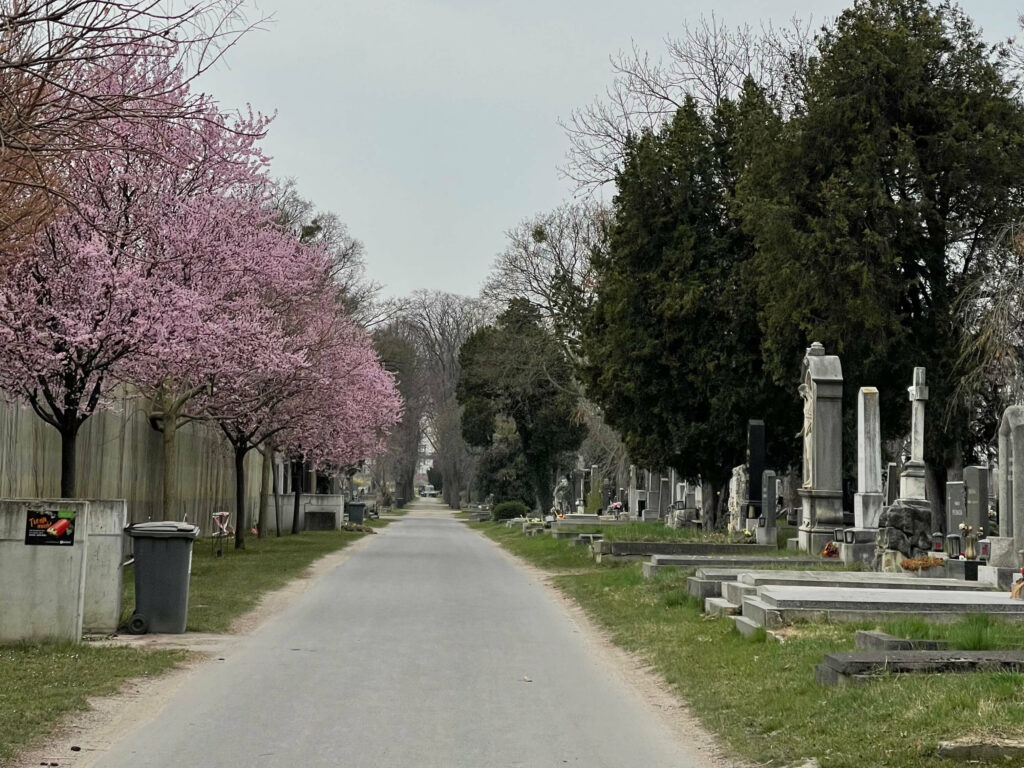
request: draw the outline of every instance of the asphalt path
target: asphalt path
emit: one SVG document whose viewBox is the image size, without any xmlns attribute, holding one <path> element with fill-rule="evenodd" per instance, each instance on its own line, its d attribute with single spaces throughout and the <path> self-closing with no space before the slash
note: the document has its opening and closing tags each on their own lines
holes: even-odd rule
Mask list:
<svg viewBox="0 0 1024 768">
<path fill-rule="evenodd" d="M 443 512 L 439 502 L 424 499 L 256 630 L 232 644 L 222 660 L 203 664 L 179 687 L 153 721 L 118 740 L 95 764 L 101 768 L 272 767 L 488 768 L 586 766 L 590 768 L 706 768 L 694 745 L 685 744 L 638 691 L 610 668 L 608 659 L 584 635 L 550 590 L 486 539 Z"/>
</svg>

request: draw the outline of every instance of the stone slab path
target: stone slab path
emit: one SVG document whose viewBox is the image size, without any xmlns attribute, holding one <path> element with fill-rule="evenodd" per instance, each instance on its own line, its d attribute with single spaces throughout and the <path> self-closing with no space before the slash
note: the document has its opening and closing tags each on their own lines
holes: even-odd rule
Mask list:
<svg viewBox="0 0 1024 768">
<path fill-rule="evenodd" d="M 221 661 L 208 662 L 189 675 L 153 720 L 118 740 L 94 764 L 103 768 L 168 768 L 182 766 L 267 767 L 487 768 L 582 766 L 588 767 L 703 768 L 712 765 L 697 743 L 687 744 L 637 689 L 625 682 L 547 588 L 483 537 L 448 516 L 437 502 L 423 500 L 255 631 L 227 648 Z"/>
</svg>

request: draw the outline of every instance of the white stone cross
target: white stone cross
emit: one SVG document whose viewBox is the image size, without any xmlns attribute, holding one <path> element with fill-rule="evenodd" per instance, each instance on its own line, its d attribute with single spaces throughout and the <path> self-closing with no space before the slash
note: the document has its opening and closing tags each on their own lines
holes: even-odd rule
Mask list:
<svg viewBox="0 0 1024 768">
<path fill-rule="evenodd" d="M 911 447 L 911 462 L 924 463 L 924 447 L 925 433 L 924 428 L 925 404 L 929 396 L 928 388 L 925 384 L 925 375 L 926 369 L 922 367 L 915 367 L 913 375 L 913 383 L 908 389 L 909 398 L 912 404 Z"/>
</svg>

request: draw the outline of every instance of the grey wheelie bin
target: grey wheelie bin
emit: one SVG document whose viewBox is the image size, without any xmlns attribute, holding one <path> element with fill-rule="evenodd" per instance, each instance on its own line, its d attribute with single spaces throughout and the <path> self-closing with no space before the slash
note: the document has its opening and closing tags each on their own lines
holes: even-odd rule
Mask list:
<svg viewBox="0 0 1024 768">
<path fill-rule="evenodd" d="M 363 525 L 365 516 L 366 504 L 361 502 L 346 502 L 345 507 L 349 522 Z"/>
<path fill-rule="evenodd" d="M 135 609 L 128 625 L 131 634 L 158 633 L 184 633 L 186 626 L 193 541 L 199 536 L 200 528 L 188 523 L 166 521 L 140 523 L 127 526 L 126 533 L 132 538 L 134 555 Z"/>
</svg>

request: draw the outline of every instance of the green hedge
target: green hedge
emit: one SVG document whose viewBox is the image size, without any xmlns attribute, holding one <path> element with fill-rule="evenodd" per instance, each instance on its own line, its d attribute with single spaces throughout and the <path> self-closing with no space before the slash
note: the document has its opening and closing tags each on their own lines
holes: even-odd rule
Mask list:
<svg viewBox="0 0 1024 768">
<path fill-rule="evenodd" d="M 526 517 L 528 510 L 526 504 L 520 501 L 507 501 L 496 504 L 492 510 L 492 520 L 497 521 L 506 520 L 518 517 Z"/>
</svg>

